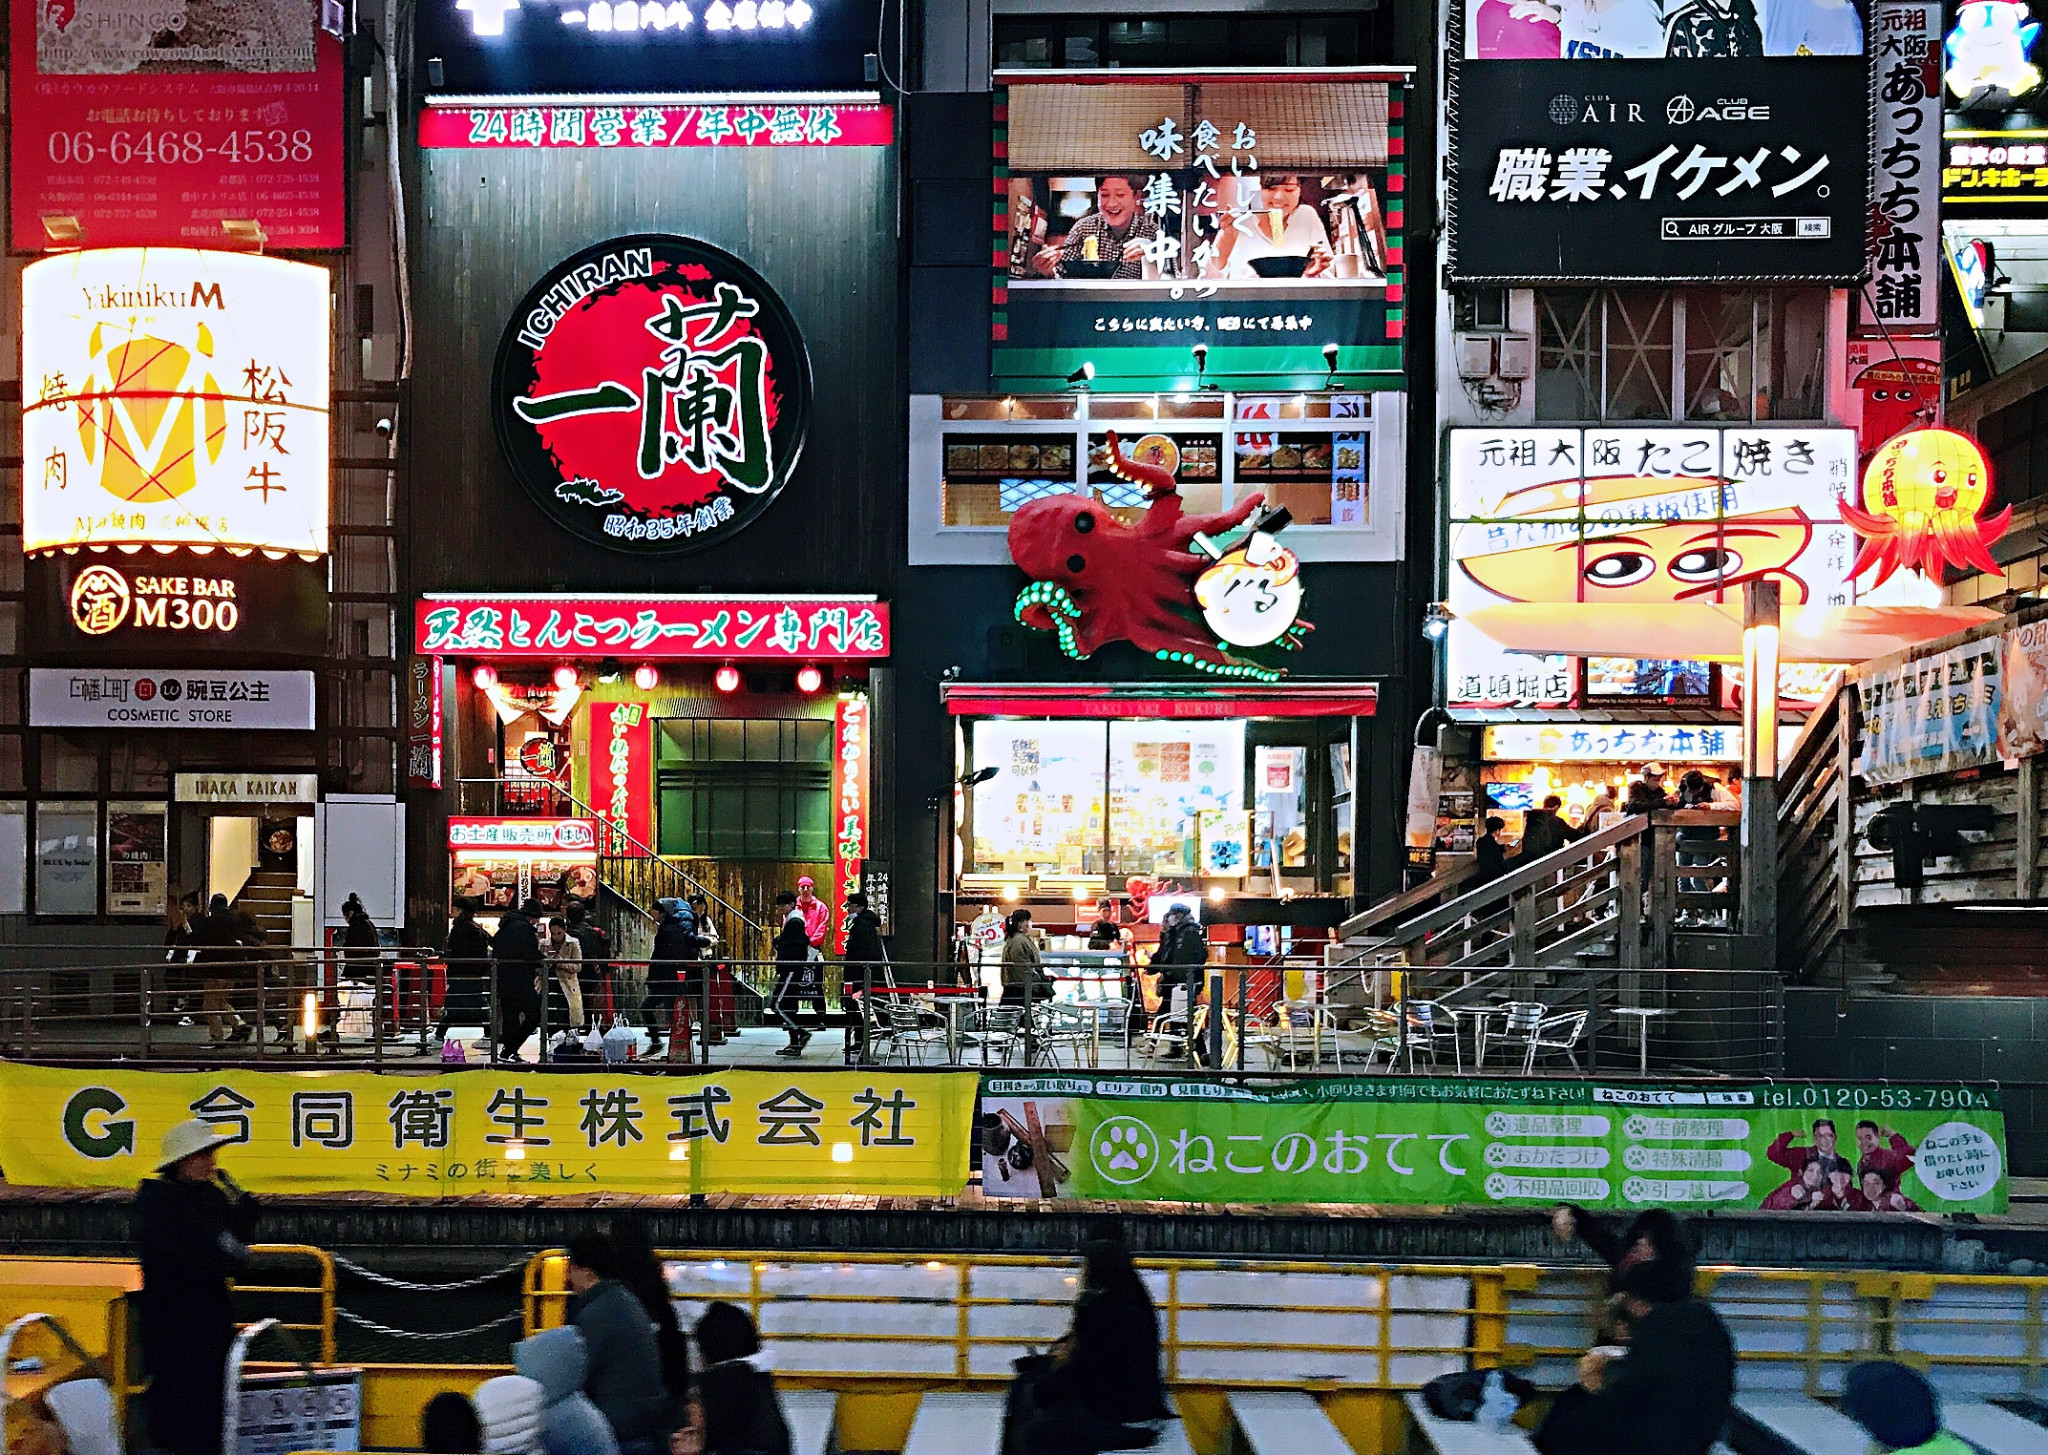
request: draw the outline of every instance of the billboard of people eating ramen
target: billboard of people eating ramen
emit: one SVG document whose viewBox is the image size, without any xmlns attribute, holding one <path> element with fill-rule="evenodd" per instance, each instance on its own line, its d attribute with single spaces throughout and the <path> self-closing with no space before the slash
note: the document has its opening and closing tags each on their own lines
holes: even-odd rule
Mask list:
<svg viewBox="0 0 2048 1455">
<path fill-rule="evenodd" d="M 1338 79 L 1307 74 L 1286 79 L 1067 78 L 1045 73 L 1005 75 L 998 165 L 1004 188 L 995 337 L 998 374 L 1059 384 L 1083 361 L 1134 386 L 1312 374 L 1314 384 L 1376 374 L 1399 375 L 1403 118 L 1400 85 L 1351 72 Z M 1322 351 L 1331 342 L 1340 348 L 1333 367 Z M 1208 358 L 1196 364 L 1196 344 L 1208 345 Z"/>
</svg>

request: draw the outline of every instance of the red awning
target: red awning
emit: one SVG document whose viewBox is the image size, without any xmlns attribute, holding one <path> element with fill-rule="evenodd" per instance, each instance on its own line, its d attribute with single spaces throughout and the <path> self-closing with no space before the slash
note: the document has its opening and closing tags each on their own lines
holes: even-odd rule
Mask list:
<svg viewBox="0 0 2048 1455">
<path fill-rule="evenodd" d="M 1367 683 L 1243 686 L 1207 684 L 1183 689 L 1145 684 L 985 684 L 946 683 L 941 690 L 948 711 L 955 716 L 997 716 L 1091 719 L 1155 718 L 1173 720 L 1275 717 L 1374 716 L 1376 709 L 1376 685 Z"/>
</svg>

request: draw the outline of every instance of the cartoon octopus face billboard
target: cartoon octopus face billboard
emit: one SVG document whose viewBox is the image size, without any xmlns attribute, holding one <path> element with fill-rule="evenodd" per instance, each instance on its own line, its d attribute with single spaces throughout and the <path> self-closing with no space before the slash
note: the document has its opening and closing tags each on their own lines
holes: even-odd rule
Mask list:
<svg viewBox="0 0 2048 1455">
<path fill-rule="evenodd" d="M 1785 607 L 1853 604 L 1856 535 L 1842 520 L 1841 500 L 1855 478 L 1856 439 L 1849 429 L 1776 426 L 1723 430 L 1706 427 L 1454 430 L 1450 446 L 1449 688 L 1454 705 L 1562 705 L 1581 696 L 1575 658 L 1508 652 L 1460 617 L 1479 608 L 1514 602 L 1663 603 L 1740 601 L 1744 582 L 1778 581 Z M 1680 695 L 1669 684 L 1688 680 L 1685 663 L 1649 663 L 1619 675 L 1666 688 L 1647 695 Z"/>
<path fill-rule="evenodd" d="M 508 323 L 499 347 L 493 389 L 495 424 L 503 454 L 531 498 L 556 524 L 585 539 L 633 555 L 684 553 L 722 544 L 770 505 L 795 468 L 807 430 L 811 391 L 810 362 L 793 318 L 770 286 L 738 258 L 701 242 L 667 235 L 639 235 L 606 241 L 560 262 L 535 284 Z"/>
</svg>

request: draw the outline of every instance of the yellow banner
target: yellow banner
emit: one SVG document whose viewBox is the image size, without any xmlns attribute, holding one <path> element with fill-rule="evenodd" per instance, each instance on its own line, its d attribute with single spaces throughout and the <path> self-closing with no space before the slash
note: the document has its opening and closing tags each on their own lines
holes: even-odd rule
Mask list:
<svg viewBox="0 0 2048 1455">
<path fill-rule="evenodd" d="M 0 1171 L 11 1185 L 130 1186 L 153 1171 L 164 1131 L 196 1115 L 223 1129 L 222 1164 L 250 1192 L 303 1193 L 364 1191 L 426 1198 L 501 1191 L 533 1195 L 686 1193 L 953 1195 L 964 1185 L 977 1077 L 970 1073 L 736 1071 L 720 1075 L 674 1076 L 604 1068 L 518 1072 L 479 1069 L 415 1075 L 347 1072 L 165 1072 L 0 1065 Z"/>
</svg>

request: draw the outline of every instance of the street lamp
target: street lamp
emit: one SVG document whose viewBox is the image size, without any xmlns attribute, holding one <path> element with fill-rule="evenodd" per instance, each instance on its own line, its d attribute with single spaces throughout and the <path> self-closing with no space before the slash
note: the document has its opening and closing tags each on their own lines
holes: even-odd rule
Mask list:
<svg viewBox="0 0 2048 1455">
<path fill-rule="evenodd" d="M 1766 965 L 1775 965 L 1777 906 L 1777 745 L 1781 591 L 1776 581 L 1751 581 L 1744 584 L 1742 654 L 1744 677 L 1743 712 L 1743 793 L 1741 811 L 1741 933 L 1757 940 Z"/>
</svg>

